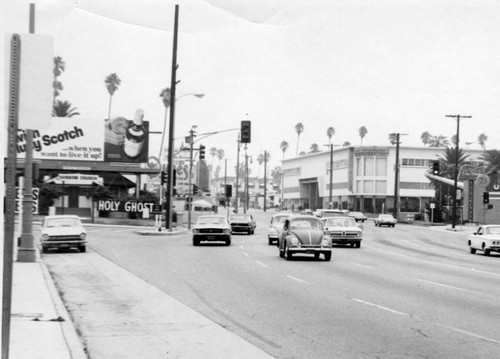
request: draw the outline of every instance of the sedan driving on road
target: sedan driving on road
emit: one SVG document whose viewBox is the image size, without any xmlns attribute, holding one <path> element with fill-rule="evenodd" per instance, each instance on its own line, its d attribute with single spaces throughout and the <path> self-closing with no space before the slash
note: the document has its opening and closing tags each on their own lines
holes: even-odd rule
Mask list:
<svg viewBox="0 0 500 359">
<path fill-rule="evenodd" d="M 52 216 L 46 216 L 43 222 L 41 230 L 41 237 L 42 253 L 48 253 L 49 248 L 76 248 L 81 252 L 86 252 L 86 232 L 79 217 L 75 215 L 56 215 Z"/>
<path fill-rule="evenodd" d="M 380 227 L 384 225 L 390 227 L 395 227 L 396 223 L 397 225 L 397 221 L 392 215 L 388 214 L 380 214 L 374 221 L 376 226 Z"/>
<path fill-rule="evenodd" d="M 356 222 L 363 222 L 367 220 L 367 216 L 364 213 L 356 211 L 350 211 L 348 215 L 353 218 L 354 218 Z"/>
<path fill-rule="evenodd" d="M 226 217 L 222 216 L 214 215 L 207 215 L 205 216 L 200 216 L 197 221 L 192 230 L 193 238 L 193 245 L 198 246 L 201 241 L 206 241 L 215 242 L 220 241 L 224 242 L 228 247 L 231 243 L 231 228 L 228 221 Z"/>
<path fill-rule="evenodd" d="M 332 254 L 332 245 L 331 238 L 324 233 L 323 226 L 320 219 L 314 216 L 304 215 L 300 215 L 287 218 L 284 223 L 283 230 L 280 234 L 278 244 L 280 258 L 284 256 L 287 260 L 291 260 L 293 255 L 298 253 L 313 254 L 316 259 L 323 253 L 325 261 L 330 261 Z"/>
<path fill-rule="evenodd" d="M 256 227 L 256 223 L 251 214 L 233 214 L 229 216 L 229 221 L 232 232 L 245 232 L 248 234 L 254 234 L 255 229 Z"/>
<path fill-rule="evenodd" d="M 363 231 L 353 218 L 349 217 L 336 217 L 332 218 L 326 218 L 323 222 L 325 233 L 329 235 L 332 241 L 332 244 L 349 244 L 356 248 L 360 248 L 362 239 Z"/>
<path fill-rule="evenodd" d="M 485 256 L 489 256 L 492 251 L 500 252 L 500 225 L 485 225 L 479 227 L 476 232 L 468 235 L 468 244 L 470 249 L 470 253 L 475 254 L 477 249 L 483 251 Z"/>
</svg>

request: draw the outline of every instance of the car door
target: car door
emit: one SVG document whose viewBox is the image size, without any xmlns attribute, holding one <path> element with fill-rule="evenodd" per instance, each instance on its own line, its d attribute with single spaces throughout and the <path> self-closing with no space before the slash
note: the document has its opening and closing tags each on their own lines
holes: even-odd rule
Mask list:
<svg viewBox="0 0 500 359">
<path fill-rule="evenodd" d="M 484 233 L 484 229 L 483 227 L 479 227 L 475 234 L 473 236 L 472 242 L 472 246 L 475 248 L 481 249 L 481 245 L 482 239 L 481 237 Z"/>
</svg>

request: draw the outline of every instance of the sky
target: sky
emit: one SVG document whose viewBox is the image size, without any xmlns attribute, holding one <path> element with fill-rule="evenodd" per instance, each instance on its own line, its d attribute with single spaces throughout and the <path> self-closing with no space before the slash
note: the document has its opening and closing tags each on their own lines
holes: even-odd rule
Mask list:
<svg viewBox="0 0 500 359">
<path fill-rule="evenodd" d="M 237 153 L 237 130 L 242 120 L 252 121 L 252 141 L 247 150 L 252 162 L 252 174 L 261 173 L 256 158 L 265 151 L 270 154 L 270 169 L 280 165 L 283 154 L 279 146 L 283 140 L 290 144 L 284 158 L 294 157 L 297 151 L 309 152 L 313 142 L 326 152 L 328 126 L 335 128 L 333 144 L 340 145 L 347 141 L 360 146 L 359 128 L 364 125 L 368 131 L 362 145 L 387 146 L 389 132 L 405 133 L 401 145 L 422 146 L 420 135 L 425 131 L 450 138 L 456 133 L 456 120 L 445 116 L 459 114 L 473 117 L 460 122 L 461 143 L 476 142 L 482 132 L 488 136 L 486 149 L 499 148 L 500 86 L 500 4 L 496 1 L 395 1 L 257 0 L 244 2 L 233 0 L 180 1 L 158 0 L 53 0 L 37 1 L 7 0 L 2 2 L 1 21 L 4 33 L 28 33 L 29 3 L 36 3 L 35 33 L 53 36 L 55 55 L 63 58 L 67 68 L 60 78 L 64 88 L 59 99 L 68 101 L 86 118 L 107 118 L 109 98 L 104 82 L 106 76 L 114 72 L 122 79 L 121 86 L 112 99 L 112 117 L 121 116 L 131 119 L 137 108 L 142 108 L 153 132 L 163 130 L 165 108 L 159 95 L 162 89 L 170 86 L 174 11 L 175 3 L 179 4 L 177 95 L 175 123 L 176 147 L 194 125 L 198 134 L 221 132 L 198 141 L 208 148 L 223 149 L 228 162 L 228 175 L 234 175 Z M 162 135 L 152 135 L 150 139 L 150 155 L 157 155 Z M 294 126 L 301 122 L 305 131 L 298 137 Z M 205 94 L 200 100 L 190 94 Z M 468 148 L 481 148 L 473 143 Z"/>
</svg>

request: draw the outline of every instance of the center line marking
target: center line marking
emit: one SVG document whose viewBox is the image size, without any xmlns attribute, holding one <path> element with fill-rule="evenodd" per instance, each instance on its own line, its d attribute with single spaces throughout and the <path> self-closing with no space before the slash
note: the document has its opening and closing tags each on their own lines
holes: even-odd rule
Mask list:
<svg viewBox="0 0 500 359">
<path fill-rule="evenodd" d="M 407 313 L 397 311 L 389 308 L 372 303 L 361 300 L 362 299 L 350 298 L 354 301 L 367 305 L 371 306 L 396 314 L 404 316 L 409 316 L 409 314 Z"/>
<path fill-rule="evenodd" d="M 466 289 L 462 288 L 453 286 L 440 283 L 436 282 L 429 281 L 421 279 L 419 279 L 417 280 L 426 283 L 431 284 L 448 288 L 453 289 L 464 291 L 469 291 Z"/>
<path fill-rule="evenodd" d="M 259 261 L 257 261 L 255 262 L 263 267 L 267 268 L 269 266 Z"/>
<path fill-rule="evenodd" d="M 288 278 L 296 281 L 302 283 L 307 284 L 307 282 L 303 280 L 293 276 L 289 275 L 287 275 Z"/>
<path fill-rule="evenodd" d="M 486 337 L 470 332 L 457 328 L 450 326 L 442 324 L 436 323 L 436 325 L 446 328 L 453 331 L 467 335 L 480 339 L 490 342 L 497 343 L 497 344 L 500 343 L 499 341 L 491 338 Z"/>
<path fill-rule="evenodd" d="M 354 262 L 351 262 L 351 264 L 352 264 L 366 268 L 372 269 L 374 267 L 366 265 Z"/>
<path fill-rule="evenodd" d="M 249 254 L 247 252 L 243 252 L 243 254 L 247 257 L 249 257 Z"/>
</svg>

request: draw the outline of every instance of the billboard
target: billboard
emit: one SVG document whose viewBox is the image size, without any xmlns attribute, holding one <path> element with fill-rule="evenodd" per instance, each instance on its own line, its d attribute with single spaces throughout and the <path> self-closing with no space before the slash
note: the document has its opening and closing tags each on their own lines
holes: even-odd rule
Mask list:
<svg viewBox="0 0 500 359">
<path fill-rule="evenodd" d="M 44 129 L 33 129 L 33 158 L 41 160 L 47 159 L 54 160 L 95 161 L 113 162 L 148 163 L 149 131 L 149 122 L 145 121 L 134 121 L 121 117 L 114 118 L 110 120 L 94 119 L 78 117 L 53 117 L 50 126 Z M 26 146 L 26 129 L 19 129 L 17 139 L 17 158 L 25 158 Z"/>
</svg>

